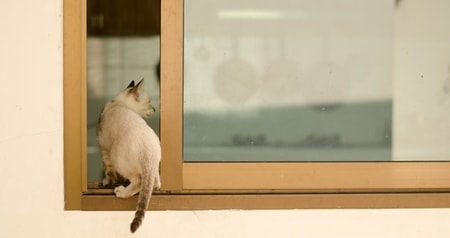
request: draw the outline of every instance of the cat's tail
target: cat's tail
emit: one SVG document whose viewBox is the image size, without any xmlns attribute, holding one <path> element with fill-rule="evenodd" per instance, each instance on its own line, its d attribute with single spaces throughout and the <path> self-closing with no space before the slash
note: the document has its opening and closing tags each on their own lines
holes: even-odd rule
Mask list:
<svg viewBox="0 0 450 238">
<path fill-rule="evenodd" d="M 138 202 L 134 218 L 130 225 L 130 229 L 133 234 L 141 225 L 145 215 L 145 213 L 149 204 L 155 183 L 156 175 L 157 177 L 158 170 L 154 171 L 154 165 L 149 168 L 144 169 L 141 179 L 141 189 L 138 198 Z"/>
</svg>

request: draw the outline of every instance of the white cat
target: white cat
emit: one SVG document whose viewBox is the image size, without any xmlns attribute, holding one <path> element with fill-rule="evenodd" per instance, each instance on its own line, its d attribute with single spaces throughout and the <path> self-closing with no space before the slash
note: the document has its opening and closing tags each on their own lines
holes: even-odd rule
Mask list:
<svg viewBox="0 0 450 238">
<path fill-rule="evenodd" d="M 114 189 L 116 196 L 120 198 L 128 198 L 139 192 L 138 203 L 136 210 L 135 217 L 130 226 L 131 232 L 135 232 L 141 224 L 150 200 L 152 192 L 154 187 L 159 189 L 161 185 L 159 171 L 159 165 L 161 157 L 161 150 L 159 138 L 155 133 L 147 124 L 143 118 L 149 118 L 155 111 L 149 97 L 143 90 L 143 78 L 136 86 L 133 80 L 128 87 L 120 93 L 110 102 L 105 105 L 100 115 L 97 130 L 97 137 L 103 160 L 105 171 L 104 185 L 109 184 L 114 184 L 117 180 L 117 173 L 131 182 L 127 187 L 119 186 Z"/>
</svg>

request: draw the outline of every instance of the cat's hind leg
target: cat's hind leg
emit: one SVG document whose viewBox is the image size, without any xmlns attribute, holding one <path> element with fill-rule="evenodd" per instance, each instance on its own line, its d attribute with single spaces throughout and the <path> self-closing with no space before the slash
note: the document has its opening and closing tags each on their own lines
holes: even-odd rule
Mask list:
<svg viewBox="0 0 450 238">
<path fill-rule="evenodd" d="M 105 149 L 101 147 L 101 152 L 104 168 L 105 177 L 104 178 L 102 182 L 103 185 L 113 184 L 116 183 L 116 182 L 118 178 L 117 174 L 112 165 L 110 156 L 109 152 Z"/>
<path fill-rule="evenodd" d="M 122 198 L 129 198 L 134 195 L 140 191 L 140 185 L 141 181 L 140 180 L 140 176 L 136 176 L 134 177 L 128 178 L 130 182 L 131 183 L 127 186 L 119 186 L 114 189 L 114 193 L 115 193 L 117 197 Z"/>
</svg>

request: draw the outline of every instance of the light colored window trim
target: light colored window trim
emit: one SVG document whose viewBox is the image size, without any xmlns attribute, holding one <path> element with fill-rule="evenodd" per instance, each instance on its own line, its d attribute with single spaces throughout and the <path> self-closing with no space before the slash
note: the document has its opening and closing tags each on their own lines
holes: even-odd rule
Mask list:
<svg viewBox="0 0 450 238">
<path fill-rule="evenodd" d="M 313 163 L 183 163 L 182 158 L 182 106 L 183 100 L 182 89 L 183 55 L 183 1 L 162 1 L 161 53 L 161 138 L 163 157 L 161 165 L 162 191 L 154 195 L 149 209 L 156 210 L 237 209 L 340 208 L 431 207 L 450 207 L 450 162 L 409 162 Z M 86 32 L 86 1 L 64 0 L 64 136 L 65 208 L 69 210 L 134 210 L 137 198 L 125 200 L 115 198 L 110 190 L 88 189 L 86 171 Z"/>
</svg>

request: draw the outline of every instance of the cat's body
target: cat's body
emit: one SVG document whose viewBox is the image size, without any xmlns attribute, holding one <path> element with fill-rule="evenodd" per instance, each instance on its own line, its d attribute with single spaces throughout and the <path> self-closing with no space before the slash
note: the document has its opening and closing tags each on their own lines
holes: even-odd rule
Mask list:
<svg viewBox="0 0 450 238">
<path fill-rule="evenodd" d="M 154 113 L 155 109 L 150 103 L 150 99 L 143 89 L 142 79 L 136 86 L 133 80 L 128 87 L 114 98 L 112 101 L 107 103 L 103 109 L 100 116 L 97 131 L 97 137 L 103 160 L 105 171 L 104 185 L 109 184 L 114 184 L 117 180 L 117 173 L 131 182 L 127 187 L 119 186 L 114 189 L 116 196 L 122 198 L 128 198 L 139 192 L 138 203 L 134 219 L 131 224 L 130 231 L 135 232 L 142 222 L 152 194 L 153 188 L 160 188 L 159 164 L 161 156 L 161 151 L 159 139 L 155 133 L 147 124 L 143 118 L 148 118 Z"/>
</svg>

